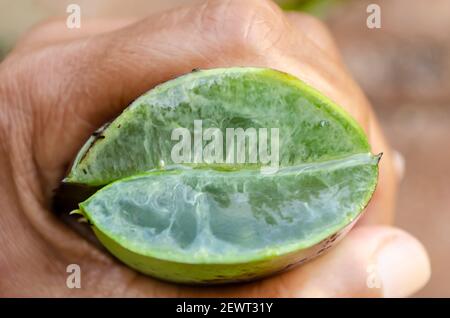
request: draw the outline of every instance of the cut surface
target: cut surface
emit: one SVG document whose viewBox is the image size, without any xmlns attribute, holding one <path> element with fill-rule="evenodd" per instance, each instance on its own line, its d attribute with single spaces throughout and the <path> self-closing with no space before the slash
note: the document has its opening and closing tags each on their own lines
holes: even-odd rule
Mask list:
<svg viewBox="0 0 450 318">
<path fill-rule="evenodd" d="M 151 170 L 159 169 L 162 161 L 167 168 L 173 165 L 171 151 L 175 142 L 171 140 L 171 134 L 174 128 L 185 127 L 193 133 L 194 120 L 203 120 L 203 129 L 216 127 L 225 132 L 226 128 L 255 128 L 279 128 L 279 165 L 285 167 L 340 158 L 353 154 L 370 152 L 370 148 L 364 133 L 357 123 L 338 106 L 299 80 L 289 75 L 274 70 L 254 68 L 231 68 L 199 71 L 185 75 L 156 87 L 140 97 L 109 125 L 90 138 L 78 155 L 69 174 L 63 182 L 85 184 L 95 186 L 104 185 L 118 179 Z"/>
<path fill-rule="evenodd" d="M 102 189 L 80 206 L 82 210 L 96 228 L 110 238 L 129 250 L 142 255 L 175 262 L 216 264 L 248 262 L 284 254 L 312 246 L 351 223 L 365 206 L 373 193 L 376 184 L 378 158 L 369 154 L 362 154 L 318 164 L 307 164 L 283 169 L 272 175 L 265 175 L 256 170 L 245 170 L 237 172 L 226 172 L 198 169 L 176 170 L 163 173 L 155 172 L 120 180 Z"/>
</svg>

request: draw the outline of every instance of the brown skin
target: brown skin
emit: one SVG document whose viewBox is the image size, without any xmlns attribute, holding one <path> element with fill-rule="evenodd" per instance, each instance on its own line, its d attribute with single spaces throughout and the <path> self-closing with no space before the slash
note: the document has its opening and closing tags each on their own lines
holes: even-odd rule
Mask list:
<svg viewBox="0 0 450 318">
<path fill-rule="evenodd" d="M 392 154 L 366 98 L 347 72 L 326 28 L 314 18 L 300 14 L 284 14 L 272 2 L 257 0 L 242 1 L 209 1 L 177 9 L 136 21 L 131 19 L 84 21 L 81 29 L 67 29 L 64 21 L 52 21 L 36 27 L 24 37 L 0 66 L 0 230 L 0 296 L 270 296 L 383 296 L 383 288 L 371 289 L 366 286 L 366 266 L 389 239 L 421 245 L 405 232 L 384 225 L 392 223 L 398 176 L 393 165 Z M 114 260 L 111 256 L 95 247 L 62 223 L 50 210 L 52 194 L 80 146 L 95 129 L 118 114 L 132 100 L 157 84 L 197 68 L 231 67 L 229 66 L 251 66 L 270 67 L 293 74 L 320 90 L 348 111 L 361 125 L 369 136 L 374 153 L 385 153 L 381 162 L 379 186 L 365 215 L 340 245 L 325 255 L 294 270 L 260 281 L 239 285 L 216 287 L 187 287 L 162 282 L 140 275 Z M 82 273 L 82 289 L 66 288 L 66 266 L 72 263 L 80 264 Z M 424 284 L 425 280 L 402 296 L 409 294 Z"/>
</svg>

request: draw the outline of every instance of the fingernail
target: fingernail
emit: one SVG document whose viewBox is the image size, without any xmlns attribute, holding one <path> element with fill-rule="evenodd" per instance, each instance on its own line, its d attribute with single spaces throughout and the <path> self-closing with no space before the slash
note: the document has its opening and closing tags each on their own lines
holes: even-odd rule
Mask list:
<svg viewBox="0 0 450 318">
<path fill-rule="evenodd" d="M 425 285 L 429 279 L 431 272 L 429 260 L 426 252 L 421 243 L 407 233 L 399 232 L 399 234 L 392 237 L 383 244 L 377 254 L 377 267 L 382 285 L 384 297 L 406 297 L 411 295 L 417 291 Z"/>
<path fill-rule="evenodd" d="M 400 181 L 401 180 L 402 180 L 404 176 L 405 168 L 405 159 L 403 155 L 399 152 L 395 150 L 393 152 L 393 156 L 394 164 Z"/>
</svg>

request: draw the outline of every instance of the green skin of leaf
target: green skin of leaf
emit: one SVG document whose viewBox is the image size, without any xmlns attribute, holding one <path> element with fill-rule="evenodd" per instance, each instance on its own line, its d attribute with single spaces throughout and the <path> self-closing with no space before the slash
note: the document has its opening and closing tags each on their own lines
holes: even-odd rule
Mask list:
<svg viewBox="0 0 450 318">
<path fill-rule="evenodd" d="M 249 280 L 278 272 L 320 254 L 334 242 L 337 234 L 348 230 L 368 203 L 376 187 L 379 157 L 370 154 L 370 147 L 363 131 L 355 121 L 338 106 L 318 92 L 292 76 L 274 70 L 254 68 L 228 68 L 193 72 L 158 86 L 140 97 L 108 126 L 100 131 L 87 142 L 78 155 L 64 183 L 69 185 L 102 186 L 108 184 L 80 205 L 80 210 L 93 225 L 94 232 L 102 243 L 118 258 L 136 270 L 166 280 L 185 283 L 218 283 Z M 202 119 L 204 128 L 217 127 L 223 131 L 227 128 L 280 128 L 280 171 L 266 177 L 260 174 L 258 165 L 246 164 L 235 166 L 193 165 L 175 166 L 170 155 L 174 142 L 170 139 L 172 130 L 177 127 L 185 127 L 193 131 L 193 119 Z M 165 162 L 166 170 L 157 168 L 161 159 Z M 188 194 L 202 200 L 198 201 L 187 200 Z M 182 195 L 170 189 L 180 189 Z M 174 201 L 178 208 L 170 209 Z M 169 211 L 163 216 L 159 211 Z M 153 208 L 155 202 L 163 202 Z"/>
<path fill-rule="evenodd" d="M 180 262 L 166 261 L 159 258 L 144 256 L 120 245 L 116 240 L 112 239 L 99 230 L 94 225 L 93 230 L 100 242 L 115 256 L 130 267 L 144 274 L 152 276 L 162 280 L 183 284 L 200 285 L 210 285 L 245 282 L 259 279 L 279 273 L 300 265 L 320 255 L 340 241 L 351 228 L 357 220 L 355 220 L 328 238 L 308 248 L 260 260 L 252 261 L 244 263 L 198 264 L 192 264 L 184 262 Z"/>
</svg>

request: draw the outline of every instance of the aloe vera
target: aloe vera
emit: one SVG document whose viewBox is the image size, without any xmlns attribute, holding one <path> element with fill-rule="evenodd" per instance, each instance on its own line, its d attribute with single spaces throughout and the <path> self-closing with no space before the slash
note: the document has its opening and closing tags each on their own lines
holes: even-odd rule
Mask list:
<svg viewBox="0 0 450 318">
<path fill-rule="evenodd" d="M 231 68 L 197 71 L 159 85 L 134 101 L 121 115 L 93 135 L 79 152 L 68 175 L 63 182 L 67 186 L 102 188 L 79 205 L 80 212 L 89 220 L 96 235 L 109 251 L 129 266 L 143 273 L 167 280 L 185 283 L 216 283 L 250 280 L 284 270 L 322 253 L 348 230 L 368 203 L 376 187 L 379 156 L 372 155 L 364 132 L 355 121 L 337 105 L 295 77 L 271 69 L 249 68 Z M 261 130 L 279 128 L 279 153 L 276 172 L 262 173 L 260 162 L 221 161 L 212 163 L 203 161 L 175 162 L 173 158 L 173 130 L 183 126 L 195 136 L 195 121 L 202 120 L 205 129 L 214 127 L 222 131 L 232 128 Z M 199 140 L 202 147 L 208 146 L 208 141 Z"/>
</svg>

